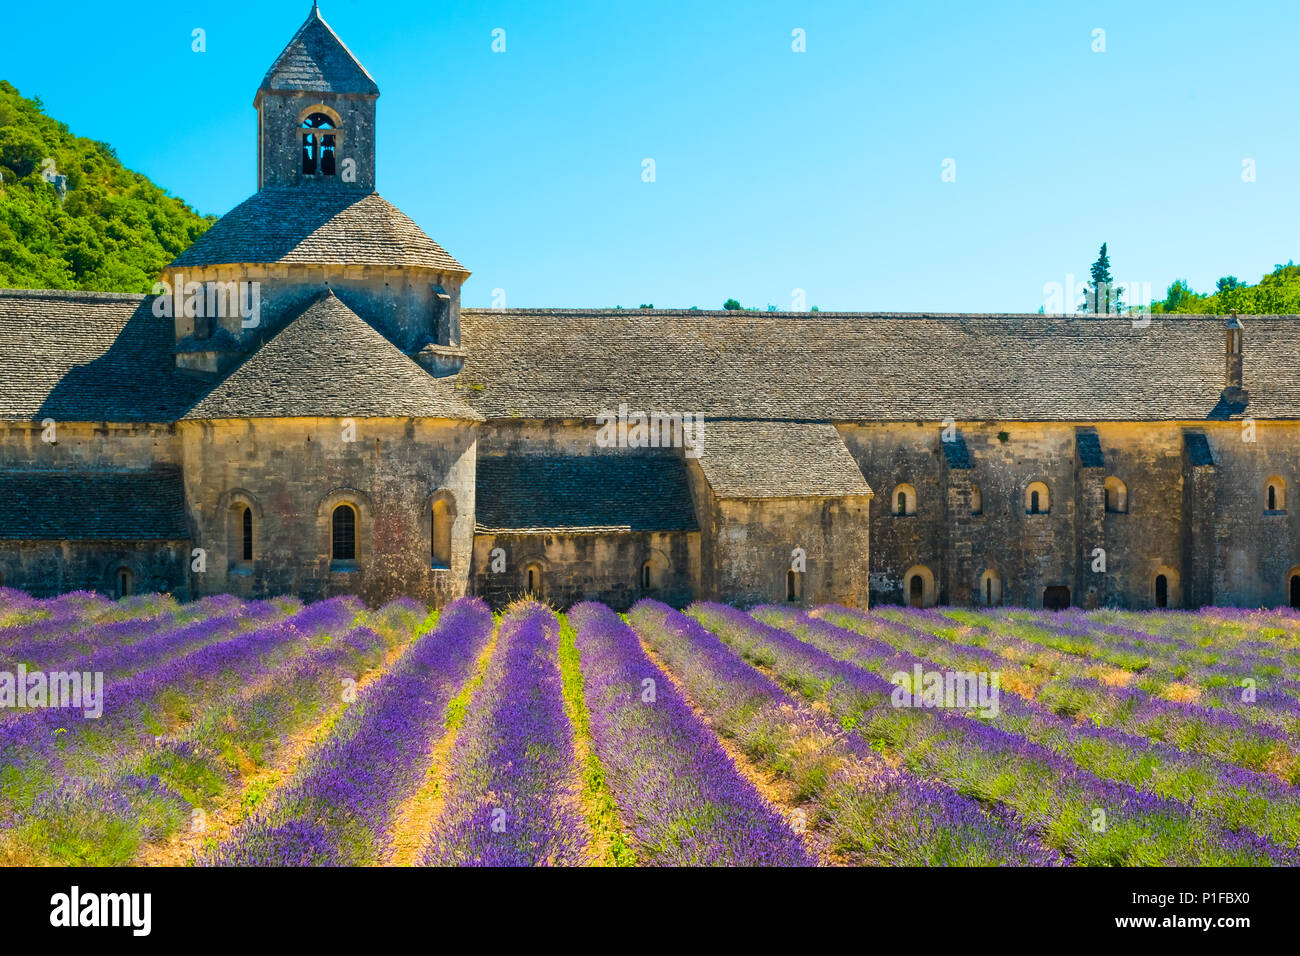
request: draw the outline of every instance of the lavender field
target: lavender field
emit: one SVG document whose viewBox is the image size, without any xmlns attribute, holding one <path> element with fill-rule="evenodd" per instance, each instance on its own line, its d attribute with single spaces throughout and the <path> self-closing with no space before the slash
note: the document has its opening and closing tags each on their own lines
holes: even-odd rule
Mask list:
<svg viewBox="0 0 1300 956">
<path fill-rule="evenodd" d="M 225 595 L 184 605 L 159 594 L 115 602 L 87 592 L 40 600 L 0 588 L 0 865 L 639 865 L 1288 866 L 1300 863 L 1300 615 L 1288 610 L 1164 612 L 933 609 L 692 605 L 683 612 L 645 600 L 624 616 L 593 602 L 561 612 L 522 601 L 495 615 L 477 598 L 460 599 L 437 612 L 403 599 L 373 610 L 345 597 L 306 606 L 293 599 L 246 602 Z"/>
</svg>

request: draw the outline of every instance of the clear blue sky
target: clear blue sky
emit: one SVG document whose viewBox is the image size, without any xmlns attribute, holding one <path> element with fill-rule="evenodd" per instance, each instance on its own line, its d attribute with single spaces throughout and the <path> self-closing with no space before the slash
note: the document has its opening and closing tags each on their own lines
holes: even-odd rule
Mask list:
<svg viewBox="0 0 1300 956">
<path fill-rule="evenodd" d="M 498 286 L 511 306 L 718 306 L 730 295 L 747 305 L 789 307 L 794 287 L 823 310 L 1037 311 L 1045 283 L 1084 276 L 1102 240 L 1109 242 L 1116 281 L 1149 282 L 1156 296 L 1180 276 L 1202 292 L 1225 273 L 1250 281 L 1300 253 L 1300 122 L 1290 104 L 1300 69 L 1295 49 L 1300 6 L 1267 0 L 1236 8 L 1210 3 L 837 3 L 706 0 L 499 2 L 326 0 L 321 13 L 378 81 L 378 188 L 475 273 L 464 290 L 465 305 L 486 305 Z M 113 143 L 123 161 L 206 213 L 223 213 L 255 190 L 253 95 L 265 71 L 311 9 L 305 0 L 133 3 L 9 4 L 0 40 L 0 74 L 78 133 Z M 207 53 L 191 52 L 191 29 L 206 29 Z M 506 53 L 491 52 L 493 29 L 506 30 Z M 795 28 L 806 31 L 807 53 L 790 50 Z M 657 182 L 642 182 L 644 158 L 655 159 Z M 1257 181 L 1241 181 L 1245 158 L 1256 161 Z M 955 159 L 956 182 L 942 182 L 942 162 Z M 1092 52 L 1095 28 L 1105 29 L 1105 53 Z"/>
</svg>

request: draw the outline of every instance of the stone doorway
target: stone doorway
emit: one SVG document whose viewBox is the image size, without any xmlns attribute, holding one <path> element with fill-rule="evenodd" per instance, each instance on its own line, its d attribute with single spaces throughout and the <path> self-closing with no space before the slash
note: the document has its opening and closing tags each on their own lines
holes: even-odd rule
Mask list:
<svg viewBox="0 0 1300 956">
<path fill-rule="evenodd" d="M 1300 609 L 1300 572 L 1293 572 L 1289 581 L 1289 607 Z"/>
<path fill-rule="evenodd" d="M 1155 604 L 1157 608 L 1168 608 L 1168 578 L 1163 574 L 1159 574 L 1155 580 Z"/>
<path fill-rule="evenodd" d="M 1043 593 L 1043 609 L 1058 611 L 1070 608 L 1070 589 L 1066 586 L 1048 586 Z"/>
<path fill-rule="evenodd" d="M 924 606 L 924 581 L 920 575 L 916 574 L 911 577 L 909 583 L 908 606 L 920 608 Z"/>
</svg>

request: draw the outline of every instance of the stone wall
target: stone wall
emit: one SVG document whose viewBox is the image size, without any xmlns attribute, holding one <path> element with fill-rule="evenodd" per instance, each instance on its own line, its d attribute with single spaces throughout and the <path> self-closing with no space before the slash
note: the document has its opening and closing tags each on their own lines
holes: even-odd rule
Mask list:
<svg viewBox="0 0 1300 956">
<path fill-rule="evenodd" d="M 1251 607 L 1287 605 L 1288 573 L 1300 566 L 1300 471 L 1300 423 L 1254 423 L 1254 441 L 1242 441 L 1251 434 L 1240 422 L 1221 422 L 1199 428 L 1206 434 L 1214 457 L 1214 603 Z M 1285 510 L 1266 512 L 1266 484 L 1273 475 L 1286 481 Z"/>
<path fill-rule="evenodd" d="M 478 534 L 474 540 L 473 591 L 497 608 L 529 593 L 527 570 L 532 565 L 536 573 L 533 595 L 562 609 L 584 600 L 597 600 L 621 611 L 643 598 L 652 598 L 681 608 L 697 595 L 699 568 L 699 532 L 559 533 L 540 533 Z M 641 575 L 645 562 L 651 562 L 651 587 L 643 587 Z M 496 549 L 500 549 L 500 572 L 492 569 Z"/>
<path fill-rule="evenodd" d="M 1167 578 L 1169 606 L 1234 605 L 1286 605 L 1289 573 L 1300 565 L 1300 516 L 1291 497 L 1300 468 L 1300 426 L 1292 423 L 1256 423 L 1253 442 L 1244 442 L 1241 422 L 1179 423 L 956 423 L 974 467 L 951 469 L 943 453 L 939 424 L 841 425 L 845 441 L 877 495 L 872 504 L 871 600 L 905 604 L 906 577 L 913 568 L 927 567 L 938 583 L 938 603 L 980 603 L 979 581 L 986 571 L 996 571 L 1002 582 L 1002 603 L 1042 607 L 1046 587 L 1069 587 L 1072 604 L 1155 607 L 1157 575 Z M 1207 434 L 1215 465 L 1195 467 L 1186 458 L 1184 434 L 1189 430 Z M 1080 461 L 1077 445 L 1080 430 L 1096 430 L 1104 466 L 1088 467 Z M 1034 481 L 1044 482 L 1051 494 L 1048 514 L 1026 514 L 1025 490 Z M 1264 494 L 1270 476 L 1287 481 L 1287 509 L 1266 514 Z M 1105 480 L 1118 477 L 1128 490 L 1125 511 L 1105 509 Z M 902 483 L 916 488 L 916 514 L 896 517 L 894 491 Z M 974 488 L 979 488 L 981 514 L 969 513 Z M 1099 548 L 1104 552 L 1104 570 L 1093 570 Z"/>
<path fill-rule="evenodd" d="M 787 601 L 788 572 L 792 570 L 795 548 L 803 550 L 806 569 L 798 586 L 800 604 L 836 603 L 866 608 L 869 559 L 868 498 L 715 499 L 713 503 L 715 540 L 712 548 L 716 586 L 707 596 L 725 602 L 745 605 Z"/>
<path fill-rule="evenodd" d="M 376 179 L 375 160 L 375 100 L 369 97 L 336 95 L 308 92 L 293 94 L 278 92 L 273 94 L 259 93 L 257 98 L 258 146 L 258 189 L 296 185 L 303 181 L 301 116 L 312 107 L 322 104 L 337 115 L 342 142 L 336 149 L 337 174 L 327 178 L 332 186 L 368 191 L 374 188 Z M 343 161 L 349 158 L 355 161 L 356 177 L 354 183 L 343 183 L 341 174 Z"/>
<path fill-rule="evenodd" d="M 124 569 L 129 572 L 129 593 L 170 592 L 180 600 L 188 600 L 192 596 L 188 584 L 189 543 L 184 541 L 148 542 L 51 541 L 25 540 L 21 541 L 0 541 L 0 584 L 26 591 L 36 597 L 47 597 L 75 590 L 93 590 L 115 597 L 120 596 L 119 573 Z"/>
<path fill-rule="evenodd" d="M 195 575 L 194 590 L 201 594 L 229 592 L 248 596 L 288 593 L 310 600 L 346 593 L 357 594 L 372 605 L 402 594 L 439 605 L 466 592 L 472 551 L 475 503 L 475 435 L 473 426 L 436 420 L 357 419 L 354 442 L 345 442 L 340 419 L 289 419 L 182 424 L 185 487 L 196 531 L 195 545 L 207 551 L 207 571 Z M 449 492 L 455 504 L 450 568 L 432 567 L 432 500 L 439 491 Z M 356 561 L 349 564 L 331 560 L 331 521 L 333 509 L 343 502 L 357 509 Z M 247 568 L 239 566 L 240 527 L 234 519 L 243 505 L 254 512 L 254 559 Z"/>
<path fill-rule="evenodd" d="M 56 422 L 53 434 L 55 441 L 50 444 L 42 439 L 46 429 L 39 422 L 0 422 L 0 468 L 18 469 L 103 470 L 145 471 L 156 465 L 178 465 L 180 461 L 180 445 L 175 425 Z"/>
</svg>

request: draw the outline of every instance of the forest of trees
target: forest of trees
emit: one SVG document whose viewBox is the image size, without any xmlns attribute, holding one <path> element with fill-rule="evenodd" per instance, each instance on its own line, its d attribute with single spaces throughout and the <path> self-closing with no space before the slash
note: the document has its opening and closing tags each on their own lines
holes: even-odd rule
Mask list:
<svg viewBox="0 0 1300 956">
<path fill-rule="evenodd" d="M 163 268 L 212 224 L 216 217 L 203 217 L 140 174 L 124 167 L 108 144 L 72 135 L 67 126 L 45 115 L 40 99 L 25 99 L 13 85 L 0 81 L 0 287 L 72 289 L 147 293 Z M 67 176 L 65 198 L 43 175 L 43 171 Z"/>
<path fill-rule="evenodd" d="M 1165 300 L 1152 303 L 1152 311 L 1158 313 L 1225 314 L 1235 311 L 1241 314 L 1300 314 L 1300 268 L 1292 260 L 1284 265 L 1277 265 L 1256 284 L 1243 283 L 1234 276 L 1221 277 L 1216 284 L 1216 290 L 1211 293 L 1195 293 L 1185 280 L 1177 280 L 1169 286 Z"/>
</svg>

